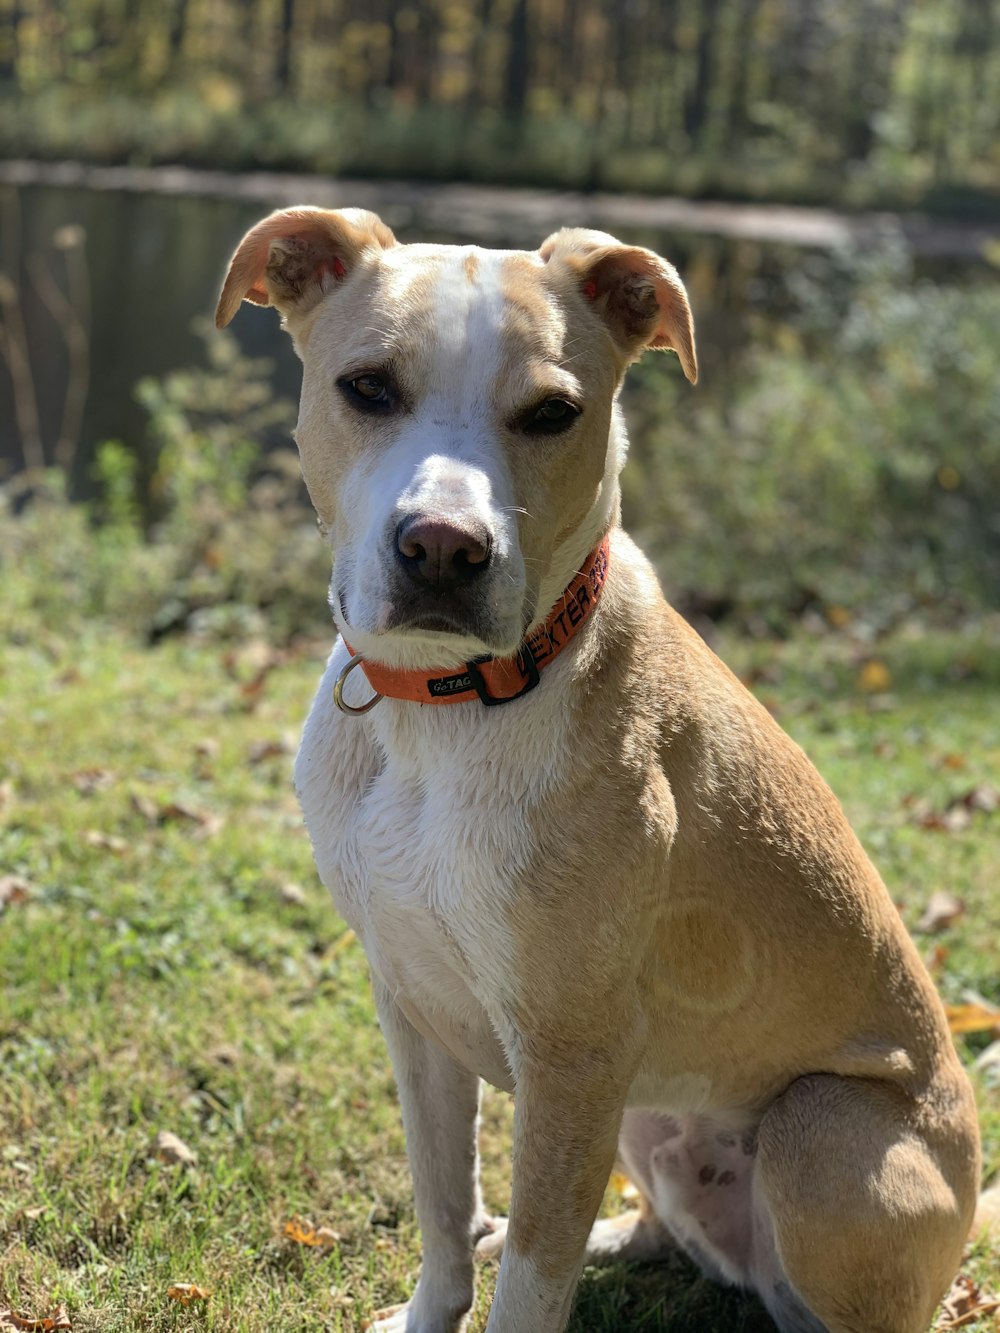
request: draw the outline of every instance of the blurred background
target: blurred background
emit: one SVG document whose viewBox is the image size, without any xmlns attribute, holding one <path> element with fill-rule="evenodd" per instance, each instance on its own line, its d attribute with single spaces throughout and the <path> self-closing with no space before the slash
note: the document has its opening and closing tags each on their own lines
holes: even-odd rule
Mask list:
<svg viewBox="0 0 1000 1333">
<path fill-rule="evenodd" d="M 953 615 L 1000 603 L 1000 4 L 997 0 L 622 0 L 328 0 L 0 0 L 0 361 L 0 448 L 7 521 L 73 501 L 71 528 L 89 552 L 66 561 L 72 604 L 111 611 L 150 636 L 205 619 L 263 615 L 271 634 L 288 637 L 324 613 L 314 594 L 322 561 L 287 452 L 299 370 L 274 316 L 243 311 L 230 338 L 206 331 L 221 273 L 238 236 L 267 209 L 283 203 L 363 204 L 380 211 L 401 236 L 534 247 L 557 225 L 588 222 L 660 250 L 676 262 L 692 293 L 704 376 L 692 392 L 669 363 L 648 357 L 625 391 L 635 447 L 626 480 L 626 522 L 657 559 L 670 593 L 689 614 L 781 631 L 804 612 L 899 617 L 915 607 Z M 112 588 L 90 546 L 133 549 L 136 577 L 118 561 Z"/>
</svg>

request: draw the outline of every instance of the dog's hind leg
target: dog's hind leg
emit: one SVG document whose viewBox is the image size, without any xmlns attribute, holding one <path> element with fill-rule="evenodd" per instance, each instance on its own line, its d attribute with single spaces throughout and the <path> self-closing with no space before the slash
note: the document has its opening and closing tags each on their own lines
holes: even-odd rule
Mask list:
<svg viewBox="0 0 1000 1333">
<path fill-rule="evenodd" d="M 773 1227 L 773 1244 L 768 1236 L 756 1236 L 754 1284 L 779 1323 L 783 1300 L 793 1294 L 830 1333 L 926 1333 L 936 1306 L 957 1271 L 974 1208 L 979 1172 L 972 1096 L 955 1072 L 915 1099 L 894 1086 L 871 1079 L 815 1075 L 798 1079 L 768 1108 L 760 1124 L 754 1193 L 758 1227 Z"/>
<path fill-rule="evenodd" d="M 373 976 L 373 987 L 381 1025 L 392 1060 L 398 1088 L 413 1179 L 416 1211 L 422 1234 L 423 1258 L 418 1286 L 410 1302 L 376 1316 L 371 1333 L 458 1333 L 474 1300 L 472 1245 L 486 1227 L 479 1191 L 477 1145 L 479 1080 L 455 1062 L 439 1045 L 418 1033 L 400 1010 L 385 986 Z"/>
<path fill-rule="evenodd" d="M 646 1197 L 641 1195 L 639 1208 L 617 1216 L 598 1220 L 592 1227 L 587 1240 L 584 1264 L 599 1266 L 622 1262 L 653 1262 L 664 1258 L 677 1249 L 676 1243 L 654 1213 Z M 476 1245 L 476 1258 L 483 1260 L 499 1260 L 504 1247 L 507 1223 L 505 1218 L 494 1218 L 491 1233 L 485 1235 Z"/>
</svg>

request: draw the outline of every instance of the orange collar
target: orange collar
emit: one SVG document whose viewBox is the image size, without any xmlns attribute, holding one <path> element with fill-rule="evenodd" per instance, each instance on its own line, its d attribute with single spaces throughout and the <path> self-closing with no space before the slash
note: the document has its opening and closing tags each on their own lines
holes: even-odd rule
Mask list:
<svg viewBox="0 0 1000 1333">
<path fill-rule="evenodd" d="M 477 697 L 486 706 L 504 704 L 525 695 L 538 685 L 541 671 L 550 664 L 583 626 L 598 605 L 606 580 L 609 566 L 609 536 L 592 552 L 542 625 L 527 635 L 514 658 L 482 657 L 468 661 L 462 671 L 396 669 L 362 658 L 345 642 L 352 659 L 340 673 L 334 686 L 334 699 L 340 709 L 348 713 L 364 713 L 384 696 L 424 704 L 446 704 L 470 701 Z M 358 665 L 375 692 L 374 698 L 357 708 L 344 703 L 342 690 L 348 674 Z"/>
</svg>

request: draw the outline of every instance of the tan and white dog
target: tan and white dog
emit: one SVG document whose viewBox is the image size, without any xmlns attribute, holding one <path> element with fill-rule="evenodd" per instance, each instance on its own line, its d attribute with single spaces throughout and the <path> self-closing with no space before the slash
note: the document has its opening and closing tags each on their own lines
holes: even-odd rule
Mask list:
<svg viewBox="0 0 1000 1333">
<path fill-rule="evenodd" d="M 454 1333 L 473 1303 L 473 1248 L 503 1257 L 486 1333 L 556 1333 L 565 1328 L 583 1263 L 654 1258 L 679 1245 L 717 1279 L 756 1290 L 784 1333 L 922 1333 L 957 1268 L 973 1220 L 980 1167 L 975 1108 L 936 994 L 890 899 L 832 795 L 804 755 L 664 600 L 651 567 L 619 526 L 619 480 L 627 443 L 617 398 L 626 367 L 647 348 L 673 348 L 689 381 L 697 376 L 691 312 L 677 272 L 656 254 L 586 230 L 559 231 L 535 253 L 400 243 L 374 214 L 299 208 L 268 216 L 239 244 L 220 298 L 217 323 L 227 325 L 243 299 L 278 307 L 305 366 L 297 440 L 307 485 L 333 553 L 331 601 L 339 638 L 306 725 L 295 777 L 321 877 L 367 949 L 381 1025 L 395 1066 L 425 1253 L 413 1300 L 375 1323 L 380 1333 Z M 479 1079 L 516 1093 L 510 1222 L 485 1214 L 476 1171 Z M 635 1214 L 593 1224 L 615 1158 L 641 1191 Z"/>
</svg>

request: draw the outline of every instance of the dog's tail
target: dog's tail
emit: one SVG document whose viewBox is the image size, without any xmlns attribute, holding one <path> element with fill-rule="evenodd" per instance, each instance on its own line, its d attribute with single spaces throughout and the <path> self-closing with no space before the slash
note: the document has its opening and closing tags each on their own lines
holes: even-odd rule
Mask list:
<svg viewBox="0 0 1000 1333">
<path fill-rule="evenodd" d="M 980 1195 L 970 1239 L 976 1240 L 985 1236 L 1000 1241 L 1000 1180 Z"/>
</svg>

